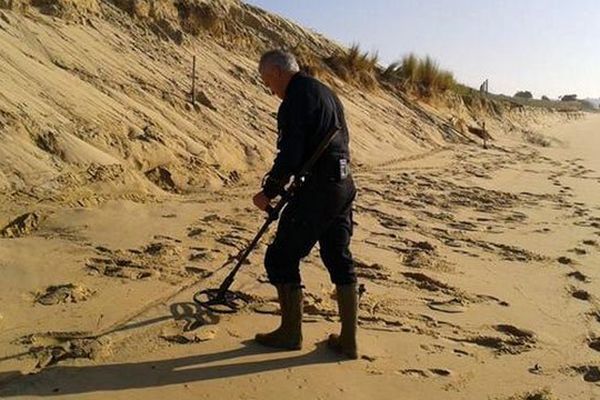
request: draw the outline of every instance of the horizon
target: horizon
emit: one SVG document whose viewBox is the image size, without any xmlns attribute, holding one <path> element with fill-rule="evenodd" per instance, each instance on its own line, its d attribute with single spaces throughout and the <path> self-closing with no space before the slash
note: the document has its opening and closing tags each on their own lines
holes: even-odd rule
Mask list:
<svg viewBox="0 0 600 400">
<path fill-rule="evenodd" d="M 315 31 L 345 46 L 358 43 L 363 51 L 378 52 L 383 67 L 409 53 L 422 57 L 429 55 L 437 61 L 440 67 L 453 73 L 457 81 L 477 89 L 484 80 L 489 79 L 489 92 L 511 96 L 520 91 L 530 91 L 537 100 L 544 95 L 554 100 L 564 95 L 576 94 L 578 99 L 600 98 L 600 53 L 596 49 L 594 38 L 600 41 L 600 35 L 594 33 L 596 21 L 600 20 L 600 8 L 590 0 L 576 0 L 566 5 L 557 1 L 532 0 L 526 3 L 506 2 L 491 0 L 482 5 L 472 0 L 459 0 L 451 3 L 438 0 L 422 3 L 413 0 L 400 2 L 381 0 L 372 0 L 366 8 L 363 1 L 349 0 L 342 3 L 318 3 L 309 0 L 301 4 L 266 0 L 245 0 L 245 2 L 284 17 L 304 27 Z M 490 29 L 490 22 L 494 20 L 503 22 Z"/>
</svg>

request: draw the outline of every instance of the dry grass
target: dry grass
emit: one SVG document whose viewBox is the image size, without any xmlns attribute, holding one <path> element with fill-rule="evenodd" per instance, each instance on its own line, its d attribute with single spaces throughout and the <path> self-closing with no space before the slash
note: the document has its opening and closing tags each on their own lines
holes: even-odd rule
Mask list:
<svg viewBox="0 0 600 400">
<path fill-rule="evenodd" d="M 345 52 L 341 52 L 333 56 L 326 59 L 327 64 L 341 79 L 365 88 L 373 88 L 377 85 L 378 65 L 379 58 L 377 52 L 371 53 L 362 51 L 358 44 L 354 44 Z"/>
<path fill-rule="evenodd" d="M 26 12 L 30 6 L 35 8 L 41 13 L 61 18 L 71 19 L 81 14 L 91 13 L 95 13 L 99 11 L 99 6 L 97 0 L 12 0 L 0 0 L 0 8 L 4 8 L 17 11 Z"/>
<path fill-rule="evenodd" d="M 529 131 L 529 132 L 524 132 L 523 137 L 525 141 L 534 145 L 542 147 L 550 147 L 551 143 L 549 139 L 543 135 L 542 134 Z"/>
<path fill-rule="evenodd" d="M 222 17 L 215 7 L 205 3 L 196 4 L 185 2 L 176 3 L 176 4 L 181 26 L 184 31 L 193 35 L 196 36 L 203 32 L 207 32 L 214 35 L 219 36 L 223 35 L 225 28 L 225 23 Z"/>
<path fill-rule="evenodd" d="M 321 57 L 304 45 L 300 44 L 291 50 L 291 51 L 295 56 L 301 70 L 311 76 L 318 77 L 324 76 L 327 68 Z"/>
<path fill-rule="evenodd" d="M 383 71 L 382 78 L 387 81 L 399 86 L 403 89 L 414 93 L 422 97 L 430 97 L 436 94 L 442 93 L 453 88 L 456 84 L 453 74 L 440 68 L 435 60 L 428 56 L 424 58 L 419 58 L 413 54 L 409 54 L 402 59 L 391 64 Z"/>
</svg>

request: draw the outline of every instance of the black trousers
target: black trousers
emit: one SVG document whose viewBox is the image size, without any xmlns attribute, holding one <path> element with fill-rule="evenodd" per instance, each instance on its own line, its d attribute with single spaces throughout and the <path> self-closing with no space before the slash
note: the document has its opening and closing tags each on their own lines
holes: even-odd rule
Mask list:
<svg viewBox="0 0 600 400">
<path fill-rule="evenodd" d="M 271 284 L 295 283 L 300 285 L 301 279 L 299 268 L 301 259 L 309 254 L 314 245 L 319 241 L 321 258 L 330 275 L 331 281 L 337 285 L 349 284 L 356 282 L 353 259 L 349 247 L 353 229 L 352 222 L 352 203 L 356 195 L 356 190 L 351 176 L 339 182 L 308 182 L 283 210 L 274 240 L 268 247 L 265 257 L 265 267 Z"/>
</svg>

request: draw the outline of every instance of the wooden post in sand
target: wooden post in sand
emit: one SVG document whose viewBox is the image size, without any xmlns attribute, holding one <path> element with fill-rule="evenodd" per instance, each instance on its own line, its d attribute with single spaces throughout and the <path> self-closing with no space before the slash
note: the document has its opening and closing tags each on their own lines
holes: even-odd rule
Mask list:
<svg viewBox="0 0 600 400">
<path fill-rule="evenodd" d="M 487 131 L 485 127 L 485 120 L 483 123 L 482 121 L 483 139 L 483 148 L 486 149 L 487 149 L 487 143 L 488 135 Z"/>
<path fill-rule="evenodd" d="M 191 98 L 192 106 L 195 106 L 195 88 L 196 68 L 196 56 L 193 56 L 192 76 L 192 85 Z"/>
</svg>

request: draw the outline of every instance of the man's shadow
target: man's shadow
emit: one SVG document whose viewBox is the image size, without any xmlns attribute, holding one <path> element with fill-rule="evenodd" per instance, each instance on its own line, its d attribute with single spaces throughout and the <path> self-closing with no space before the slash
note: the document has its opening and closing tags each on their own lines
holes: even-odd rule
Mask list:
<svg viewBox="0 0 600 400">
<path fill-rule="evenodd" d="M 59 365 L 50 367 L 36 375 L 21 375 L 19 371 L 0 373 L 0 382 L 10 376 L 10 380 L 0 391 L 0 398 L 26 395 L 45 396 L 60 394 L 76 394 L 100 391 L 113 391 L 138 388 L 159 387 L 174 384 L 233 377 L 314 364 L 335 363 L 344 359 L 325 348 L 326 342 L 319 343 L 314 351 L 306 354 L 294 355 L 290 352 L 291 357 L 271 359 L 259 361 L 235 362 L 205 367 L 206 364 L 261 354 L 266 355 L 283 354 L 250 341 L 245 341 L 240 348 L 216 353 L 196 355 L 174 359 L 143 362 L 90 366 L 67 366 Z M 186 319 L 191 325 L 198 318 L 191 303 L 179 303 L 171 306 L 172 319 Z M 113 330 L 118 331 L 137 328 L 166 319 L 161 317 Z M 204 316 L 204 322 L 218 323 L 218 316 Z"/>
<path fill-rule="evenodd" d="M 169 385 L 241 376 L 294 367 L 338 362 L 342 359 L 325 348 L 326 342 L 319 343 L 314 351 L 307 354 L 296 355 L 284 358 L 270 359 L 262 361 L 237 362 L 211 366 L 202 366 L 205 364 L 261 354 L 269 356 L 277 353 L 251 341 L 246 341 L 241 348 L 220 352 L 166 360 L 93 366 L 57 366 L 49 368 L 36 375 L 25 375 L 12 380 L 5 389 L 0 389 L 0 397 L 27 396 L 49 396 L 59 394 L 77 394 L 101 391 L 115 391 L 127 389 L 160 387 Z"/>
</svg>

